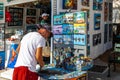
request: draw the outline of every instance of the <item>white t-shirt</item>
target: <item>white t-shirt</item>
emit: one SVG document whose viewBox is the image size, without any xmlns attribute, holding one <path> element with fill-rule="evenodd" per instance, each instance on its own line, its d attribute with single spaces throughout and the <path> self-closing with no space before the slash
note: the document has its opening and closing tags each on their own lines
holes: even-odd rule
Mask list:
<svg viewBox="0 0 120 80">
<path fill-rule="evenodd" d="M 35 53 L 37 52 L 35 52 L 38 47 L 44 47 L 45 45 L 45 38 L 41 36 L 38 32 L 31 32 L 27 34 L 26 34 L 21 41 L 21 45 L 17 60 L 16 65 L 15 63 L 15 67 L 23 66 L 27 66 L 28 67 L 30 71 L 35 72 L 37 63 L 35 56 Z"/>
</svg>

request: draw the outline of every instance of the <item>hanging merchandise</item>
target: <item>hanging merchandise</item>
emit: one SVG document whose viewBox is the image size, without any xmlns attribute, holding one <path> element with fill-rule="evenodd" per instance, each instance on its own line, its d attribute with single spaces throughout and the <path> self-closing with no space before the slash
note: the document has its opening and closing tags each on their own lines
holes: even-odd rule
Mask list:
<svg viewBox="0 0 120 80">
<path fill-rule="evenodd" d="M 5 12 L 5 21 L 7 22 L 11 22 L 11 16 L 10 12 L 6 11 Z"/>
<path fill-rule="evenodd" d="M 88 57 L 86 57 L 88 53 L 87 52 L 87 24 L 86 26 L 87 19 L 86 21 L 87 17 L 86 18 L 87 14 L 87 13 L 82 11 L 78 12 L 70 13 L 65 13 L 57 15 L 54 15 L 53 18 L 53 34 L 54 32 L 53 41 L 53 62 L 55 62 L 55 66 L 57 67 L 61 67 L 69 71 L 80 70 L 86 70 L 90 68 L 93 65 L 89 63 L 91 63 L 91 59 Z M 87 58 L 87 62 L 86 60 Z M 78 65 L 79 64 L 81 65 Z"/>
<path fill-rule="evenodd" d="M 0 2 L 0 20 L 2 20 L 4 16 L 4 3 L 2 2 Z"/>
<path fill-rule="evenodd" d="M 13 49 L 16 53 L 16 50 L 18 46 L 18 44 L 13 44 L 15 43 L 11 44 L 10 48 L 10 52 L 9 59 L 7 65 L 8 68 L 14 68 L 15 65 L 17 60 L 18 55 L 16 55 L 13 61 L 11 61 L 12 53 Z M 18 54 L 18 53 L 17 52 L 17 54 Z"/>
<path fill-rule="evenodd" d="M 101 22 L 101 14 L 99 13 L 95 13 L 94 16 L 94 30 L 100 30 Z"/>
<path fill-rule="evenodd" d="M 50 50 L 50 45 L 48 41 L 46 41 L 47 46 L 43 47 L 42 55 L 45 57 L 50 57 L 51 52 L 50 54 L 51 51 Z"/>
</svg>

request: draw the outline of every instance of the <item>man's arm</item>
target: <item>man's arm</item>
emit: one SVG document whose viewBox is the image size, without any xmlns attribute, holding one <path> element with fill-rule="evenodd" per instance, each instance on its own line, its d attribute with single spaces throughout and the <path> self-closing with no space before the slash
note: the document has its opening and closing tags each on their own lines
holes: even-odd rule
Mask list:
<svg viewBox="0 0 120 80">
<path fill-rule="evenodd" d="M 44 63 L 42 55 L 42 47 L 38 47 L 40 48 L 37 48 L 36 53 L 35 57 L 36 55 L 36 59 L 42 69 L 43 65 L 44 67 Z"/>
</svg>

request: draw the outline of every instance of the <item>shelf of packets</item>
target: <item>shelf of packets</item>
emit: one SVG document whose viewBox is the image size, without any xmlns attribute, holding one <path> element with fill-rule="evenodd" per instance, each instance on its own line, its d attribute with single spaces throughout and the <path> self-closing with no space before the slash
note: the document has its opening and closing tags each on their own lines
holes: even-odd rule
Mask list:
<svg viewBox="0 0 120 80">
<path fill-rule="evenodd" d="M 75 34 L 73 33 L 78 34 L 86 34 L 87 29 L 86 24 L 86 19 L 87 21 L 86 16 L 87 14 L 84 12 L 76 12 L 72 13 L 62 13 L 58 15 L 54 15 L 53 20 L 53 33 L 56 34 Z"/>
</svg>

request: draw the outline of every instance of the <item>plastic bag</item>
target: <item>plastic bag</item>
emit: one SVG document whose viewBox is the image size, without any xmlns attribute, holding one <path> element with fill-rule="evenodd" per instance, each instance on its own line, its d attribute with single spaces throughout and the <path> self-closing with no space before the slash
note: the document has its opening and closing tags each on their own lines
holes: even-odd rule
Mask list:
<svg viewBox="0 0 120 80">
<path fill-rule="evenodd" d="M 46 57 L 50 57 L 51 49 L 49 45 L 49 42 L 47 41 L 46 40 L 47 46 L 43 47 L 42 54 L 42 56 Z"/>
</svg>

